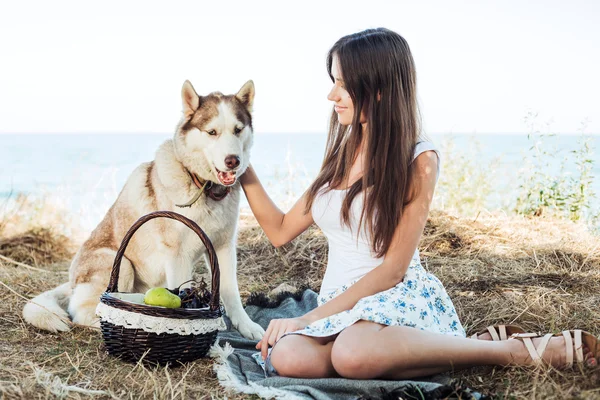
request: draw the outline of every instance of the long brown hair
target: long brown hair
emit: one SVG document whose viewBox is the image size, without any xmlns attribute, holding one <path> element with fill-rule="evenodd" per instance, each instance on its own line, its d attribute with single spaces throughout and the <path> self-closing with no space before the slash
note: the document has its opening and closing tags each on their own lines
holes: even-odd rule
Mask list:
<svg viewBox="0 0 600 400">
<path fill-rule="evenodd" d="M 417 188 L 413 188 L 413 168 L 412 161 L 417 140 L 421 137 L 421 119 L 417 101 L 415 65 L 407 42 L 399 34 L 384 28 L 370 29 L 343 37 L 334 44 L 327 55 L 327 70 L 333 82 L 332 70 L 333 57 L 337 57 L 345 87 L 354 103 L 354 114 L 352 124 L 347 126 L 339 124 L 335 111 L 332 112 L 324 159 L 318 176 L 308 189 L 306 213 L 311 209 L 314 199 L 325 184 L 335 187 L 349 182 L 349 173 L 357 155 L 359 146 L 365 135 L 364 148 L 368 165 L 364 165 L 362 178 L 355 182 L 347 191 L 342 204 L 341 222 L 351 228 L 350 215 L 352 200 L 366 188 L 357 236 L 361 226 L 370 231 L 372 250 L 379 258 L 386 254 L 405 207 L 415 198 Z M 362 128 L 360 121 L 361 113 L 366 117 L 366 133 Z"/>
</svg>

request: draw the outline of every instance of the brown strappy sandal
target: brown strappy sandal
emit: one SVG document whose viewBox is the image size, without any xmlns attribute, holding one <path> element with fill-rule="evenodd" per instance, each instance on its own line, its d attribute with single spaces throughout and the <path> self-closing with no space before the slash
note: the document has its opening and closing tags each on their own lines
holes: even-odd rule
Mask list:
<svg viewBox="0 0 600 400">
<path fill-rule="evenodd" d="M 566 364 L 563 368 L 572 368 L 575 354 L 577 364 L 582 364 L 585 362 L 583 350 L 584 344 L 594 356 L 597 364 L 600 357 L 600 343 L 595 336 L 588 332 L 580 330 L 570 330 L 555 335 L 547 334 L 543 336 L 533 333 L 514 333 L 511 338 L 519 339 L 523 342 L 529 353 L 535 366 L 544 364 L 542 357 L 549 342 L 550 338 L 562 335 L 565 340 L 566 354 Z M 531 338 L 537 338 L 542 337 L 541 342 L 535 348 Z"/>
<path fill-rule="evenodd" d="M 508 340 L 512 334 L 518 334 L 526 332 L 521 327 L 514 325 L 494 325 L 492 326 L 488 326 L 486 329 L 474 334 L 469 338 L 474 339 L 478 339 L 479 336 L 488 333 L 491 335 L 493 341 L 499 341 Z"/>
</svg>

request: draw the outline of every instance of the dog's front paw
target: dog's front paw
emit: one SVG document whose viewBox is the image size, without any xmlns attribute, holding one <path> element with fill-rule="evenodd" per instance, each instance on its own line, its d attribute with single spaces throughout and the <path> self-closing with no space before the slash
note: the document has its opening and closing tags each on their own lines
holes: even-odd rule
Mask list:
<svg viewBox="0 0 600 400">
<path fill-rule="evenodd" d="M 263 328 L 259 325 L 255 323 L 248 318 L 247 321 L 232 321 L 232 324 L 237 331 L 243 336 L 248 339 L 255 340 L 261 340 L 265 332 Z"/>
<path fill-rule="evenodd" d="M 73 322 L 81 327 L 101 328 L 100 322 L 100 318 L 96 317 L 95 315 L 91 315 L 79 314 L 80 315 L 75 315 L 73 319 Z"/>
</svg>

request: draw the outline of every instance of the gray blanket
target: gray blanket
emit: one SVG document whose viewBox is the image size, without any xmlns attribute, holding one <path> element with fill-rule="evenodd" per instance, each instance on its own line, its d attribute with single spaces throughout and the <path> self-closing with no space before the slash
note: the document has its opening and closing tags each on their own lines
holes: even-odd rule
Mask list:
<svg viewBox="0 0 600 400">
<path fill-rule="evenodd" d="M 336 400 L 357 399 L 427 399 L 450 398 L 454 395 L 463 399 L 483 399 L 480 395 L 464 388 L 443 375 L 439 375 L 422 380 L 416 381 L 356 380 L 337 378 L 315 379 L 301 379 L 281 377 L 272 377 L 266 378 L 263 370 L 252 357 L 257 341 L 246 340 L 236 331 L 231 329 L 230 321 L 225 317 L 229 330 L 219 333 L 218 344 L 211 349 L 211 356 L 216 358 L 214 368 L 221 385 L 239 393 L 255 394 L 262 398 Z M 271 319 L 301 316 L 317 306 L 317 294 L 308 288 L 293 294 L 288 292 L 279 294 L 277 299 L 271 300 L 261 294 L 253 294 L 248 301 L 246 310 L 251 319 L 266 328 Z"/>
</svg>

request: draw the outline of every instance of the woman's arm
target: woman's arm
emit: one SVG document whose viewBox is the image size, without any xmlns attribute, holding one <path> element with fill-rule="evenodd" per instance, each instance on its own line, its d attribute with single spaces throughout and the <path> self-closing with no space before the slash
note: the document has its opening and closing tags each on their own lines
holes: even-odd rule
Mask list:
<svg viewBox="0 0 600 400">
<path fill-rule="evenodd" d="M 304 212 L 306 201 L 306 191 L 288 213 L 283 213 L 275 204 L 268 195 L 257 176 L 251 164 L 250 165 L 240 177 L 240 181 L 249 204 L 256 219 L 270 241 L 276 247 L 281 246 L 291 241 L 304 231 L 314 222 L 310 210 L 306 215 Z"/>
</svg>

